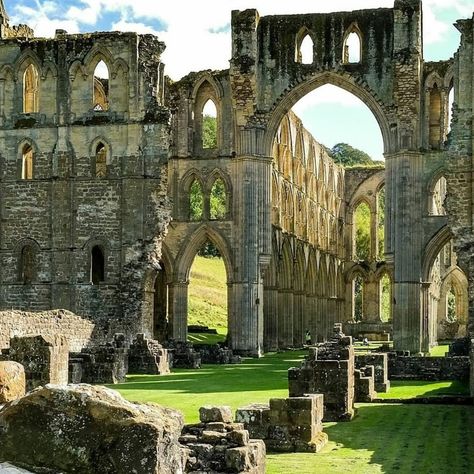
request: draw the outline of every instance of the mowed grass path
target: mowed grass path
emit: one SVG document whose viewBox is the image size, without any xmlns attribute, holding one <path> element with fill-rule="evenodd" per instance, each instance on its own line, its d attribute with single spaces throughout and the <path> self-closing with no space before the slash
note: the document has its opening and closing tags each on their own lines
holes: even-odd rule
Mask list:
<svg viewBox="0 0 474 474">
<path fill-rule="evenodd" d="M 320 454 L 268 454 L 267 459 L 267 473 L 272 474 L 338 474 L 369 474 L 373 473 L 394 474 L 474 474 L 474 406 L 365 404 L 358 406 L 358 416 L 350 423 L 325 423 L 325 429 L 330 441 Z M 261 359 L 246 359 L 241 365 L 227 366 L 205 366 L 200 370 L 176 370 L 169 376 L 130 376 L 127 383 L 112 386 L 130 400 L 145 402 L 150 401 L 181 410 L 185 415 L 186 423 L 197 422 L 199 407 L 206 404 L 229 405 L 234 409 L 252 402 L 268 402 L 270 397 L 287 397 L 287 369 L 298 364 L 306 352 L 301 351 L 267 355 Z M 394 384 L 394 393 L 403 391 L 406 396 L 452 393 L 457 393 L 464 388 L 450 382 L 424 383 L 411 383 L 406 390 L 399 381 Z"/>
</svg>

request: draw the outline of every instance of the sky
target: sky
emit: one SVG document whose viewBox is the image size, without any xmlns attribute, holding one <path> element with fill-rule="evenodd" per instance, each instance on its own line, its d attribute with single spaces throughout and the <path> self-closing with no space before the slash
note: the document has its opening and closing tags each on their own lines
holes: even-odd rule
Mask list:
<svg viewBox="0 0 474 474">
<path fill-rule="evenodd" d="M 166 43 L 167 47 L 163 55 L 167 73 L 174 81 L 192 71 L 207 69 L 228 69 L 231 52 L 230 21 L 232 11 L 255 7 L 261 15 L 326 12 L 385 7 L 393 7 L 393 0 L 157 0 L 3 0 L 12 24 L 25 23 L 34 28 L 36 36 L 54 36 L 55 29 L 64 29 L 70 33 L 98 31 L 132 31 L 155 34 Z M 375 159 L 382 159 L 382 140 L 380 130 L 372 114 L 366 106 L 354 96 L 333 86 L 324 86 L 309 94 L 297 103 L 294 109 L 317 140 L 330 147 L 339 142 L 346 142 L 369 153 Z M 474 0 L 423 0 L 424 58 L 428 60 L 450 59 L 459 44 L 459 34 L 452 25 L 458 18 L 471 18 L 474 10 Z"/>
</svg>

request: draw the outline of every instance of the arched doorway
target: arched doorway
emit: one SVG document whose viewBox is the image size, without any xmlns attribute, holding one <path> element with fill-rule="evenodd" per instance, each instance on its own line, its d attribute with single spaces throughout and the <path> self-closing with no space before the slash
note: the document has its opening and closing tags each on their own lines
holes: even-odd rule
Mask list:
<svg viewBox="0 0 474 474">
<path fill-rule="evenodd" d="M 188 341 L 198 344 L 223 342 L 227 339 L 228 327 L 228 313 L 227 276 L 224 261 L 218 249 L 209 239 L 199 249 L 193 261 L 189 275 L 188 298 L 188 315 L 187 319 L 188 331 Z"/>
<path fill-rule="evenodd" d="M 188 340 L 188 322 L 195 325 L 206 326 L 210 325 L 219 330 L 221 340 L 226 339 L 230 343 L 232 335 L 235 330 L 233 314 L 233 266 L 231 260 L 231 255 L 227 241 L 217 230 L 210 226 L 203 225 L 183 241 L 175 261 L 175 271 L 169 288 L 172 294 L 170 299 L 172 335 L 174 340 L 183 341 Z M 210 310 L 214 311 L 214 319 L 207 314 Z M 214 342 L 220 338 L 213 338 Z"/>
</svg>

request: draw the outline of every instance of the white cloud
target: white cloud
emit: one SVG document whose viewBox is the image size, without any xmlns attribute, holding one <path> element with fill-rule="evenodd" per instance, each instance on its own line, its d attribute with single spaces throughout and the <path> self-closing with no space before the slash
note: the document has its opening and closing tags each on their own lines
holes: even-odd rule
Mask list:
<svg viewBox="0 0 474 474">
<path fill-rule="evenodd" d="M 26 23 L 35 28 L 38 36 L 53 36 L 55 28 L 62 28 L 72 33 L 93 30 L 104 13 L 117 12 L 122 19 L 107 27 L 113 29 L 151 33 L 156 33 L 158 23 L 164 26 L 165 31 L 158 31 L 157 36 L 168 44 L 163 59 L 167 66 L 167 72 L 174 80 L 193 70 L 228 68 L 231 51 L 231 36 L 229 31 L 223 31 L 230 21 L 232 9 L 258 8 L 260 15 L 341 11 L 348 10 L 386 7 L 393 8 L 393 0 L 331 0 L 333 1 L 295 0 L 288 2 L 269 0 L 144 0 L 78 0 L 74 2 L 66 0 L 61 3 L 57 0 L 36 0 L 37 8 L 27 8 L 22 4 L 23 0 L 17 0 L 14 11 L 14 21 Z M 472 0 L 424 0 L 424 44 L 432 44 L 440 41 L 452 25 L 440 20 L 439 12 L 453 11 L 461 17 L 472 14 Z M 60 18 L 59 11 L 65 11 Z"/>
</svg>

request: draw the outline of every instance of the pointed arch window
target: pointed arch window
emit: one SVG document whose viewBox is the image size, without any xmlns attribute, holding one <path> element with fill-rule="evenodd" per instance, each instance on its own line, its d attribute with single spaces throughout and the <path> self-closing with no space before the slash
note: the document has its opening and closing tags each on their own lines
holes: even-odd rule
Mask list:
<svg viewBox="0 0 474 474">
<path fill-rule="evenodd" d="M 195 221 L 202 220 L 203 216 L 204 206 L 204 197 L 201 185 L 197 179 L 194 179 L 190 187 L 189 196 L 189 216 L 190 220 Z"/>
<path fill-rule="evenodd" d="M 354 213 L 354 256 L 356 260 L 369 260 L 371 245 L 371 211 L 367 203 L 361 202 L 357 207 Z"/>
<path fill-rule="evenodd" d="M 453 82 L 451 79 L 448 95 L 447 115 L 446 122 L 446 135 L 451 131 L 452 121 L 453 112 L 454 100 L 454 89 Z"/>
<path fill-rule="evenodd" d="M 364 317 L 363 304 L 364 306 L 364 280 L 361 275 L 357 275 L 353 280 L 352 287 L 353 285 L 353 320 L 357 322 L 362 321 Z"/>
<path fill-rule="evenodd" d="M 22 159 L 21 178 L 24 180 L 29 180 L 33 179 L 33 160 L 34 156 L 33 149 L 29 144 L 25 144 L 22 150 Z"/>
<path fill-rule="evenodd" d="M 35 280 L 36 272 L 36 256 L 35 251 L 31 245 L 26 245 L 22 247 L 20 255 L 20 266 L 19 271 L 20 281 L 25 284 L 29 284 Z"/>
<path fill-rule="evenodd" d="M 100 246 L 97 245 L 91 248 L 91 256 L 90 279 L 92 284 L 96 285 L 105 280 L 105 263 L 104 252 Z"/>
<path fill-rule="evenodd" d="M 95 178 L 105 178 L 107 174 L 107 149 L 105 145 L 101 142 L 99 142 L 96 148 L 95 153 Z"/>
<path fill-rule="evenodd" d="M 25 70 L 23 77 L 23 113 L 37 113 L 39 108 L 38 106 L 39 102 L 39 93 L 38 95 L 39 87 L 39 76 L 36 67 L 31 63 Z"/>
<path fill-rule="evenodd" d="M 360 32 L 359 32 L 357 27 L 353 26 L 348 35 L 346 36 L 343 47 L 343 64 L 355 64 L 361 62 L 362 54 L 362 45 Z"/>
<path fill-rule="evenodd" d="M 432 149 L 440 149 L 441 129 L 441 93 L 436 83 L 435 83 L 432 89 L 431 89 L 429 98 L 430 102 L 429 109 L 429 143 Z"/>
<path fill-rule="evenodd" d="M 217 178 L 214 183 L 211 189 L 209 206 L 210 212 L 210 220 L 218 220 L 225 219 L 227 214 L 227 199 L 226 188 L 224 182 L 221 178 Z"/>
<path fill-rule="evenodd" d="M 381 322 L 389 322 L 392 318 L 392 286 L 390 277 L 386 272 L 380 280 L 379 285 L 379 297 L 380 307 L 379 311 L 380 315 Z"/>
<path fill-rule="evenodd" d="M 309 33 L 307 31 L 297 37 L 296 50 L 295 57 L 295 61 L 302 64 L 312 64 L 314 61 L 314 43 Z"/>
<path fill-rule="evenodd" d="M 93 80 L 93 109 L 96 111 L 109 111 L 109 71 L 107 66 L 103 60 L 98 62 L 98 63 L 94 71 Z"/>
<path fill-rule="evenodd" d="M 205 103 L 203 107 L 202 114 L 202 147 L 205 149 L 213 149 L 217 148 L 217 109 L 215 104 L 212 99 L 208 99 Z"/>
</svg>

